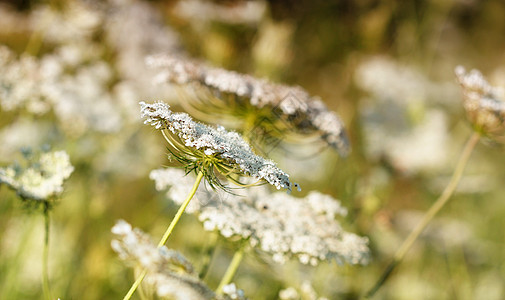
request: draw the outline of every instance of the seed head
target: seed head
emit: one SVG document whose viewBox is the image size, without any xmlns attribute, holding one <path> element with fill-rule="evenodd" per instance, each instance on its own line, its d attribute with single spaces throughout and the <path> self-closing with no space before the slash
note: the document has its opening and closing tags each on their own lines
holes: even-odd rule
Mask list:
<svg viewBox="0 0 505 300">
<path fill-rule="evenodd" d="M 462 66 L 458 66 L 455 70 L 457 79 L 462 89 L 463 95 L 463 105 L 469 119 L 478 131 L 498 141 L 504 142 L 505 126 L 505 96 L 503 88 L 492 87 L 478 70 L 471 70 L 468 74 Z"/>
</svg>

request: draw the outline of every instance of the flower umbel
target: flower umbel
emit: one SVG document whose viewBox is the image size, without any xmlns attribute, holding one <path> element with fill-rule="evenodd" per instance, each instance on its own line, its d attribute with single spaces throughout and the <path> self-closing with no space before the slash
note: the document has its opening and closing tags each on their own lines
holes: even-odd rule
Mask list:
<svg viewBox="0 0 505 300">
<path fill-rule="evenodd" d="M 467 113 L 468 117 L 477 130 L 482 133 L 501 142 L 505 142 L 503 135 L 505 134 L 505 90 L 500 88 L 494 87 L 490 85 L 479 71 L 474 69 L 467 73 L 462 66 L 458 66 L 455 70 L 458 82 L 461 86 L 463 94 L 463 105 Z"/>
<path fill-rule="evenodd" d="M 191 117 L 184 113 L 173 113 L 167 104 L 160 102 L 150 104 L 140 101 L 142 117 L 146 117 L 145 124 L 150 124 L 161 131 L 168 130 L 168 135 L 163 132 L 166 139 L 173 149 L 168 149 L 178 161 L 184 164 L 187 171 L 203 172 L 205 177 L 210 184 L 224 187 L 216 176 L 214 169 L 234 182 L 241 184 L 235 176 L 248 175 L 258 179 L 264 179 L 278 189 L 283 188 L 291 189 L 293 184 L 289 181 L 289 175 L 279 169 L 273 161 L 265 159 L 254 154 L 249 146 L 238 133 L 226 131 L 223 127 L 215 128 L 193 121 Z"/>
<path fill-rule="evenodd" d="M 326 106 L 319 98 L 309 95 L 307 91 L 298 86 L 290 86 L 274 83 L 248 75 L 217 68 L 213 68 L 197 62 L 172 55 L 149 56 L 146 60 L 148 65 L 161 69 L 157 81 L 174 83 L 180 85 L 192 84 L 196 91 L 207 91 L 206 98 L 210 101 L 205 101 L 201 107 L 196 106 L 196 111 L 209 112 L 218 115 L 220 119 L 225 117 L 224 110 L 230 115 L 238 116 L 246 122 L 252 123 L 243 125 L 242 130 L 247 131 L 253 129 L 252 127 L 274 126 L 274 128 L 264 128 L 264 134 L 275 134 L 277 138 L 284 139 L 292 134 L 300 134 L 304 136 L 311 134 L 316 134 L 342 155 L 346 155 L 350 148 L 347 136 L 342 122 L 336 113 L 328 110 Z"/>
<path fill-rule="evenodd" d="M 354 264 L 366 264 L 369 258 L 368 239 L 345 231 L 335 219 L 336 216 L 344 216 L 348 213 L 335 198 L 316 192 L 311 192 L 304 198 L 297 198 L 281 192 L 269 193 L 265 187 L 257 187 L 241 190 L 241 195 L 235 195 L 224 193 L 216 193 L 201 186 L 195 196 L 197 201 L 193 201 L 189 206 L 187 212 L 196 214 L 202 223 L 205 230 L 210 231 L 218 230 L 223 237 L 235 240 L 247 240 L 250 245 L 257 249 L 270 254 L 277 263 L 283 263 L 290 257 L 295 256 L 304 264 L 318 265 L 319 261 L 334 260 L 341 264 L 345 263 Z M 175 169 L 159 169 L 151 171 L 150 178 L 156 181 L 156 190 L 163 190 L 170 188 L 166 196 L 175 202 L 180 203 L 180 195 L 184 186 L 187 190 L 191 185 L 191 178 L 184 177 L 184 171 Z"/>
<path fill-rule="evenodd" d="M 64 151 L 57 151 L 55 152 L 48 152 L 35 156 L 28 152 L 25 153 L 26 163 L 26 167 L 15 165 L 4 168 L 0 168 L 0 184 L 4 183 L 12 189 L 16 191 L 22 198 L 40 201 L 47 201 L 59 195 L 63 192 L 63 183 L 70 175 L 74 169 L 70 162 L 68 154 Z"/>
<path fill-rule="evenodd" d="M 111 243 L 112 248 L 116 251 L 121 259 L 139 264 L 150 272 L 145 280 L 154 287 L 158 296 L 167 299 L 238 299 L 229 297 L 219 297 L 204 283 L 200 280 L 191 263 L 180 253 L 164 246 L 157 248 L 146 234 L 137 228 L 133 229 L 131 225 L 120 219 L 112 229 L 115 238 Z M 235 294 L 240 294 L 240 292 L 235 290 Z"/>
</svg>

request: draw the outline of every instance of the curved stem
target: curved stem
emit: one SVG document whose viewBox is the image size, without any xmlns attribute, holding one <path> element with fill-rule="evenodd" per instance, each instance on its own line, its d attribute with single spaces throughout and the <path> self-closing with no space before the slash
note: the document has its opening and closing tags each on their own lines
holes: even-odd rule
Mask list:
<svg viewBox="0 0 505 300">
<path fill-rule="evenodd" d="M 48 300 L 52 299 L 49 282 L 48 269 L 48 259 L 49 247 L 50 225 L 49 206 L 48 202 L 44 202 L 44 215 L 45 231 L 42 262 L 42 267 L 43 291 L 44 297 Z"/>
<path fill-rule="evenodd" d="M 421 221 L 408 236 L 396 253 L 393 258 L 393 260 L 388 266 L 372 289 L 370 289 L 366 296 L 368 298 L 372 297 L 381 287 L 398 264 L 400 264 L 406 254 L 410 249 L 416 240 L 435 216 L 445 205 L 451 197 L 459 182 L 463 173 L 465 167 L 475 146 L 480 138 L 480 134 L 475 131 L 466 144 L 464 149 L 456 166 L 450 181 L 442 193 L 426 213 Z"/>
<path fill-rule="evenodd" d="M 245 249 L 245 245 L 240 248 L 240 249 L 236 251 L 230 264 L 219 284 L 217 289 L 216 292 L 218 295 L 222 294 L 222 290 L 224 286 L 230 283 L 234 276 L 243 258 L 244 253 Z"/>
<path fill-rule="evenodd" d="M 176 214 L 174 218 L 165 232 L 162 238 L 158 244 L 158 248 L 162 247 L 166 243 L 172 232 L 174 228 L 180 219 L 186 208 L 195 194 L 200 183 L 203 177 L 203 173 L 200 171 L 197 176 L 196 180 L 190 193 L 186 199 L 182 204 Z M 130 299 L 147 274 L 147 270 L 143 270 L 140 276 L 139 276 L 123 299 L 126 300 Z"/>
</svg>

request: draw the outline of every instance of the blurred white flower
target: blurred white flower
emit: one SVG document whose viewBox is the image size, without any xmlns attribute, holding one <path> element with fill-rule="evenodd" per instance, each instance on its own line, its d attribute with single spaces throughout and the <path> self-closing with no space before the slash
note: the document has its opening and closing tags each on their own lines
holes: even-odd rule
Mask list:
<svg viewBox="0 0 505 300">
<path fill-rule="evenodd" d="M 463 92 L 463 105 L 468 117 L 477 130 L 482 131 L 483 133 L 503 142 L 505 134 L 505 89 L 491 86 L 484 77 L 478 70 L 471 70 L 468 74 L 462 66 L 458 66 L 455 70 L 456 75 Z"/>
<path fill-rule="evenodd" d="M 309 281 L 303 281 L 299 288 L 299 291 L 293 287 L 289 287 L 280 291 L 279 292 L 279 299 L 284 300 L 327 300 L 327 298 L 322 297 L 318 297 L 316 292 Z"/>
<path fill-rule="evenodd" d="M 18 165 L 14 165 L 6 168 L 0 168 L 0 183 L 4 183 L 19 194 L 23 198 L 41 201 L 47 201 L 59 195 L 63 192 L 63 183 L 70 175 L 74 169 L 70 162 L 68 154 L 64 151 L 50 152 L 42 153 L 37 159 L 33 158 L 27 162 L 27 166 L 24 168 Z"/>
<path fill-rule="evenodd" d="M 176 251 L 163 246 L 158 248 L 153 244 L 148 236 L 140 230 L 136 228 L 132 230 L 132 226 L 123 220 L 119 220 L 112 229 L 114 237 L 111 243 L 112 248 L 116 251 L 121 259 L 138 264 L 139 264 L 148 271 L 145 281 L 153 286 L 156 290 L 158 296 L 167 299 L 178 299 L 182 300 L 191 299 L 244 299 L 242 298 L 232 298 L 225 295 L 223 297 L 218 296 L 203 283 L 199 278 L 192 265 L 183 255 Z M 231 296 L 240 294 L 240 291 L 234 291 L 230 286 L 229 293 Z"/>
<path fill-rule="evenodd" d="M 226 285 L 222 288 L 223 295 L 224 295 L 230 299 L 237 300 L 245 300 L 246 298 L 243 290 L 238 289 L 235 283 L 231 283 Z"/>
<path fill-rule="evenodd" d="M 454 86 L 431 82 L 422 73 L 411 67 L 401 65 L 394 61 L 383 57 L 376 57 L 362 63 L 357 69 L 355 79 L 356 84 L 370 95 L 362 103 L 361 114 L 366 152 L 368 156 L 376 160 L 385 159 L 397 170 L 409 174 L 443 169 L 447 163 L 450 140 L 448 132 L 448 121 L 444 112 L 435 106 L 443 105 L 455 98 L 456 93 Z"/>
<path fill-rule="evenodd" d="M 24 147 L 34 148 L 40 148 L 43 144 L 48 142 L 52 133 L 52 124 L 48 121 L 35 121 L 30 118 L 20 118 L 1 128 L 0 129 L 0 154 L 0 162 L 5 163 L 13 161 L 15 156 L 18 152 L 18 151 Z"/>
<path fill-rule="evenodd" d="M 223 4 L 208 1 L 194 0 L 187 0 L 185 1 L 178 1 L 174 8 L 174 13 L 178 16 L 192 20 L 191 24 L 200 23 L 206 23 L 210 21 L 215 21 L 230 24 L 255 24 L 260 22 L 266 11 L 266 3 L 262 1 L 247 1 Z"/>
<path fill-rule="evenodd" d="M 102 22 L 103 15 L 100 11 L 87 6 L 84 1 L 74 1 L 66 3 L 62 12 L 55 9 L 49 5 L 44 5 L 40 6 L 31 13 L 31 26 L 33 31 L 42 31 L 45 39 L 55 43 L 62 44 L 75 41 L 84 40 L 89 40 L 92 35 Z"/>
<path fill-rule="evenodd" d="M 344 231 L 339 223 L 335 220 L 335 216 L 345 216 L 347 212 L 338 201 L 329 196 L 314 192 L 309 193 L 305 198 L 296 198 L 281 192 L 270 193 L 262 187 L 258 187 L 234 191 L 237 195 L 209 190 L 205 186 L 201 185 L 186 212 L 196 214 L 202 223 L 205 230 L 212 231 L 217 230 L 225 237 L 233 239 L 238 238 L 248 240 L 251 246 L 270 254 L 277 263 L 284 263 L 290 256 L 295 256 L 304 264 L 317 265 L 319 261 L 335 260 L 340 264 L 346 263 L 355 264 L 366 264 L 369 258 L 368 239 Z M 178 204 L 182 203 L 185 194 L 191 189 L 192 179 L 184 176 L 183 170 L 173 169 L 159 169 L 152 171 L 150 176 L 156 183 L 156 190 L 164 190 L 168 188 L 167 197 Z"/>
</svg>

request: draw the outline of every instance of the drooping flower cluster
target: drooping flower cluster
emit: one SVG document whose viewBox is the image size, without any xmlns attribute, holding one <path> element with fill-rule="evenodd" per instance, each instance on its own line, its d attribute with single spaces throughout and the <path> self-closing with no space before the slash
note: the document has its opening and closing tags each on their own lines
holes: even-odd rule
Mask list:
<svg viewBox="0 0 505 300">
<path fill-rule="evenodd" d="M 28 153 L 26 155 L 27 161 L 27 165 L 23 167 L 19 165 L 15 165 L 4 168 L 0 168 L 0 184 L 5 184 L 18 193 L 22 198 L 40 201 L 47 201 L 59 195 L 63 192 L 63 183 L 70 175 L 74 169 L 70 162 L 68 154 L 64 151 L 42 153 L 37 158 Z"/>
<path fill-rule="evenodd" d="M 270 113 L 269 118 L 282 125 L 291 127 L 292 131 L 304 134 L 317 133 L 331 146 L 344 155 L 349 151 L 349 145 L 342 121 L 334 112 L 329 111 L 323 102 L 316 97 L 311 97 L 302 87 L 275 84 L 263 79 L 259 79 L 252 76 L 222 69 L 209 67 L 201 63 L 171 55 L 158 55 L 146 58 L 148 65 L 161 70 L 156 81 L 174 83 L 180 85 L 192 84 L 198 87 L 204 87 L 214 92 L 215 96 L 223 102 L 227 101 L 229 95 L 234 95 L 236 100 L 235 106 L 242 107 L 252 106 L 258 109 L 267 108 Z M 233 106 L 223 103 L 222 107 Z"/>
<path fill-rule="evenodd" d="M 494 87 L 489 84 L 479 70 L 471 70 L 468 74 L 462 66 L 458 66 L 455 70 L 456 75 L 463 92 L 463 105 L 469 119 L 479 131 L 496 139 L 503 141 L 503 135 L 505 132 L 505 89 Z"/>
<path fill-rule="evenodd" d="M 223 127 L 213 128 L 197 122 L 193 121 L 191 117 L 184 113 L 173 113 L 167 104 L 160 102 L 149 104 L 140 101 L 142 117 L 146 118 L 145 123 L 150 124 L 156 128 L 161 130 L 168 129 L 171 133 L 179 138 L 182 143 L 179 143 L 183 148 L 177 146 L 178 141 L 172 141 L 172 146 L 178 148 L 181 152 L 191 156 L 194 150 L 198 150 L 202 156 L 208 157 L 212 156 L 224 161 L 224 167 L 228 167 L 229 170 L 234 170 L 258 179 L 263 179 L 274 186 L 278 189 L 283 188 L 291 189 L 292 184 L 289 180 L 289 175 L 280 170 L 273 161 L 267 160 L 254 154 L 249 145 L 238 133 L 226 131 Z M 218 162 L 213 165 L 216 166 Z"/>
<path fill-rule="evenodd" d="M 111 243 L 112 248 L 116 251 L 121 259 L 138 264 L 139 264 L 148 271 L 146 281 L 154 287 L 158 296 L 164 298 L 173 299 L 245 299 L 242 292 L 231 286 L 227 289 L 232 296 L 242 295 L 242 298 L 233 298 L 225 294 L 223 297 L 217 295 L 204 283 L 200 280 L 191 263 L 181 254 L 164 246 L 157 248 L 146 234 L 137 228 L 133 229 L 131 225 L 120 219 L 112 229 L 115 238 Z"/>
<path fill-rule="evenodd" d="M 319 261 L 329 260 L 335 260 L 339 263 L 364 264 L 368 262 L 369 250 L 367 245 L 368 240 L 351 233 L 345 232 L 335 219 L 336 216 L 345 216 L 347 212 L 338 201 L 329 196 L 314 192 L 309 193 L 305 198 L 296 198 L 281 192 L 271 193 L 260 187 L 245 189 L 241 195 L 234 195 L 226 193 L 216 193 L 201 186 L 186 211 L 198 215 L 198 219 L 202 222 L 205 230 L 212 231 L 217 230 L 226 238 L 248 240 L 251 246 L 272 255 L 274 261 L 282 263 L 292 256 L 298 257 L 301 262 L 305 264 L 317 265 Z M 177 203 L 181 203 L 184 195 L 191 189 L 192 179 L 184 176 L 183 170 L 171 169 L 152 170 L 150 177 L 156 182 L 156 190 L 164 190 L 168 188 L 167 197 Z"/>
</svg>

